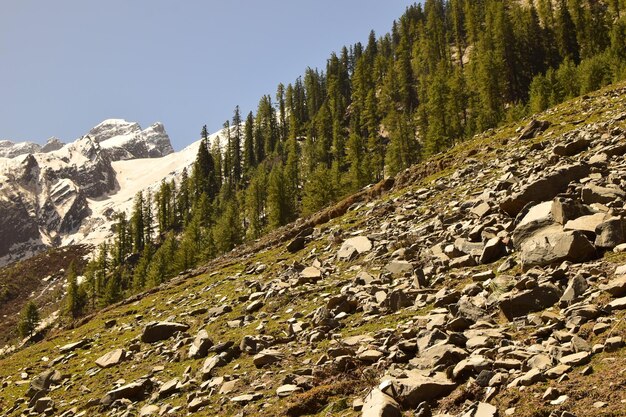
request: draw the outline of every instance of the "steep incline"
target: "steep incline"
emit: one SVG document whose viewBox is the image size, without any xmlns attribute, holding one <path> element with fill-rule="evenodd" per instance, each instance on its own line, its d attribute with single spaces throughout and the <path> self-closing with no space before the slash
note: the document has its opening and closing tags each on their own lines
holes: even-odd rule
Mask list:
<svg viewBox="0 0 626 417">
<path fill-rule="evenodd" d="M 319 213 L 281 229 L 250 246 L 243 246 L 197 270 L 182 275 L 165 286 L 125 301 L 81 322 L 75 329 L 53 331 L 46 340 L 0 360 L 0 413 L 9 416 L 45 412 L 57 415 L 140 415 L 301 416 L 468 416 L 623 416 L 626 405 L 625 312 L 626 308 L 625 223 L 626 86 L 622 85 L 562 105 L 521 124 L 491 131 Z"/>
</svg>

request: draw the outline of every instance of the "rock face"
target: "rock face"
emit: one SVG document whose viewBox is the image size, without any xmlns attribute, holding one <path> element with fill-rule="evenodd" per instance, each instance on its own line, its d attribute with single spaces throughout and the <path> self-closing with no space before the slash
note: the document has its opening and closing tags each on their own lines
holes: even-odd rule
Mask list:
<svg viewBox="0 0 626 417">
<path fill-rule="evenodd" d="M 58 138 L 51 138 L 43 147 L 33 143 L 15 143 L 8 141 L 0 141 L 0 233 L 0 265 L 32 255 L 47 247 L 80 242 L 93 232 L 97 242 L 111 233 L 106 228 L 96 231 L 95 227 L 111 221 L 112 212 L 124 207 L 110 207 L 94 202 L 117 192 L 123 192 L 124 178 L 118 178 L 119 171 L 114 165 L 116 161 L 144 158 L 159 158 L 172 154 L 173 150 L 168 136 L 163 126 L 157 123 L 144 130 L 136 123 L 113 119 L 102 122 L 85 136 L 65 146 Z M 188 158 L 182 158 L 179 166 L 172 166 L 180 170 L 188 164 Z M 154 184 L 161 179 L 155 178 Z"/>
<path fill-rule="evenodd" d="M 89 131 L 88 135 L 94 138 L 109 155 L 110 159 L 114 161 L 127 159 L 150 158 L 159 158 L 174 152 L 167 134 L 162 123 L 156 123 L 143 131 L 138 123 L 129 122 L 119 119 L 108 119 L 93 128 Z"/>
</svg>

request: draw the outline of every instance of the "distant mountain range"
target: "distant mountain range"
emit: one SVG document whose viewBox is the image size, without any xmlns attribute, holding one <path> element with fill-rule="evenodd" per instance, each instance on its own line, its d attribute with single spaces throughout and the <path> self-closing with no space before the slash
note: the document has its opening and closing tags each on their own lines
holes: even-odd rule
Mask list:
<svg viewBox="0 0 626 417">
<path fill-rule="evenodd" d="M 137 123 L 116 119 L 108 119 L 92 128 L 86 135 L 67 145 L 52 137 L 44 147 L 30 142 L 16 143 L 6 140 L 0 143 L 0 265 L 31 256 L 48 247 L 81 243 L 97 244 L 110 237 L 115 211 L 130 210 L 136 192 L 158 187 L 162 180 L 171 178 L 193 163 L 200 141 L 196 142 L 179 152 L 174 152 L 168 135 L 161 122 L 144 129 Z"/>
</svg>

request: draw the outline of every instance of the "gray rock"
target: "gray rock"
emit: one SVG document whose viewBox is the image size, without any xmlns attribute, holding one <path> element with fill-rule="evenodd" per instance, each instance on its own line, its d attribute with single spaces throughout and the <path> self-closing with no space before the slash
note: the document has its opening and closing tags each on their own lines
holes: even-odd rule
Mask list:
<svg viewBox="0 0 626 417">
<path fill-rule="evenodd" d="M 180 391 L 180 383 L 178 378 L 175 378 L 168 381 L 161 386 L 158 394 L 161 399 L 169 397 L 176 393 Z"/>
<path fill-rule="evenodd" d="M 189 325 L 173 322 L 152 322 L 147 324 L 141 337 L 141 341 L 145 343 L 152 343 L 168 339 L 173 336 L 177 332 L 184 332 L 189 329 Z"/>
<path fill-rule="evenodd" d="M 582 190 L 582 201 L 586 204 L 600 203 L 605 205 L 619 198 L 623 200 L 626 198 L 626 193 L 622 190 L 617 187 L 602 187 L 592 184 L 587 184 Z"/>
<path fill-rule="evenodd" d="M 126 359 L 126 351 L 123 349 L 116 349 L 104 355 L 96 360 L 97 365 L 102 368 L 107 368 L 112 367 L 117 365 Z"/>
<path fill-rule="evenodd" d="M 570 182 L 581 179 L 589 175 L 590 170 L 589 166 L 582 164 L 576 164 L 563 167 L 547 174 L 543 177 L 528 184 L 519 192 L 501 202 L 500 207 L 504 212 L 513 217 L 517 215 L 522 209 L 527 204 L 532 201 L 538 202 L 551 200 L 558 194 L 566 189 Z"/>
<path fill-rule="evenodd" d="M 407 272 L 413 272 L 413 265 L 407 261 L 396 260 L 392 261 L 385 266 L 385 269 L 393 274 L 403 274 Z"/>
<path fill-rule="evenodd" d="M 198 333 L 194 339 L 189 349 L 188 356 L 194 359 L 204 358 L 208 354 L 208 350 L 214 345 L 211 339 L 210 339 L 206 330 L 202 329 Z"/>
<path fill-rule="evenodd" d="M 369 393 L 365 399 L 362 408 L 362 417 L 402 417 L 399 405 L 393 398 L 376 388 Z"/>
<path fill-rule="evenodd" d="M 591 352 L 582 351 L 580 352 L 564 356 L 559 359 L 560 363 L 565 365 L 572 366 L 577 366 L 586 364 L 590 361 L 591 357 Z"/>
<path fill-rule="evenodd" d="M 560 302 L 564 305 L 568 305 L 578 300 L 584 293 L 587 289 L 588 285 L 587 281 L 582 274 L 577 274 L 570 280 L 566 289 L 561 297 Z"/>
<path fill-rule="evenodd" d="M 382 391 L 390 395 L 404 407 L 409 408 L 415 408 L 422 402 L 438 399 L 450 393 L 456 388 L 457 384 L 446 377 L 445 374 L 437 373 L 433 376 L 427 376 L 418 371 L 410 370 L 406 372 L 407 377 L 388 379 L 389 384 L 386 388 L 382 388 Z"/>
<path fill-rule="evenodd" d="M 302 388 L 296 385 L 292 384 L 286 384 L 277 388 L 276 391 L 277 396 L 283 398 L 283 397 L 287 397 L 295 393 L 299 393 L 304 391 L 303 390 Z"/>
<path fill-rule="evenodd" d="M 482 402 L 480 402 L 477 407 L 473 417 L 498 417 L 498 411 L 496 407 L 490 404 Z"/>
<path fill-rule="evenodd" d="M 518 138 L 520 140 L 524 140 L 533 138 L 537 136 L 548 128 L 551 124 L 549 121 L 532 119 L 522 130 Z"/>
<path fill-rule="evenodd" d="M 228 363 L 220 353 L 219 355 L 215 355 L 207 358 L 204 362 L 202 368 L 200 372 L 203 380 L 205 381 L 209 379 L 213 376 L 213 371 L 219 367 L 225 366 Z"/>
<path fill-rule="evenodd" d="M 347 239 L 342 245 L 338 253 L 338 259 L 350 259 L 353 255 L 353 248 L 358 254 L 362 254 L 368 252 L 372 249 L 372 243 L 367 237 L 363 236 L 358 236 Z"/>
<path fill-rule="evenodd" d="M 599 287 L 610 294 L 614 297 L 620 297 L 626 295 L 626 275 L 621 275 L 612 279 L 606 284 Z"/>
<path fill-rule="evenodd" d="M 260 368 L 266 365 L 273 364 L 281 361 L 285 356 L 279 351 L 271 349 L 265 349 L 254 356 L 253 361 L 254 365 L 258 368 Z"/>
<path fill-rule="evenodd" d="M 194 413 L 198 411 L 202 408 L 210 404 L 211 402 L 211 398 L 209 397 L 203 396 L 199 396 L 194 398 L 189 402 L 188 407 L 189 412 Z"/>
<path fill-rule="evenodd" d="M 51 397 L 42 397 L 37 400 L 34 407 L 35 411 L 40 414 L 44 412 L 45 410 L 50 409 L 54 407 L 54 402 Z"/>
<path fill-rule="evenodd" d="M 620 217 L 614 217 L 609 219 L 608 219 L 597 225 L 595 232 L 596 233 L 595 246 L 602 248 L 613 248 L 622 243 L 626 243 L 626 235 L 625 231 L 626 227 L 626 222 Z"/>
<path fill-rule="evenodd" d="M 589 140 L 583 137 L 567 143 L 563 144 L 556 145 L 553 149 L 553 153 L 559 156 L 569 157 L 574 156 L 588 149 L 590 144 Z"/>
<path fill-rule="evenodd" d="M 564 226 L 564 231 L 577 230 L 582 232 L 586 232 L 590 234 L 595 234 L 598 226 L 604 222 L 607 216 L 605 213 L 594 213 L 596 214 L 587 215 L 579 217 L 573 220 L 568 221 Z"/>
<path fill-rule="evenodd" d="M 537 237 L 530 239 L 522 244 L 520 257 L 523 269 L 527 269 L 533 266 L 544 266 L 562 262 L 566 260 L 579 263 L 593 259 L 596 255 L 596 249 L 582 233 L 574 231 L 551 234 L 545 236 Z"/>
<path fill-rule="evenodd" d="M 148 391 L 152 386 L 152 381 L 149 379 L 141 379 L 137 381 L 109 391 L 100 401 L 102 405 L 109 406 L 115 401 L 121 399 L 126 399 L 138 401 L 144 399 Z"/>
<path fill-rule="evenodd" d="M 507 250 L 505 245 L 500 238 L 494 237 L 487 241 L 485 245 L 481 255 L 479 259 L 479 264 L 489 264 L 494 262 L 507 255 Z"/>
<path fill-rule="evenodd" d="M 507 319 L 511 320 L 517 317 L 524 316 L 532 312 L 540 311 L 553 305 L 558 302 L 562 294 L 560 290 L 553 284 L 547 283 L 531 289 L 519 292 L 511 292 L 503 294 L 499 300 L 499 307 Z"/>
</svg>

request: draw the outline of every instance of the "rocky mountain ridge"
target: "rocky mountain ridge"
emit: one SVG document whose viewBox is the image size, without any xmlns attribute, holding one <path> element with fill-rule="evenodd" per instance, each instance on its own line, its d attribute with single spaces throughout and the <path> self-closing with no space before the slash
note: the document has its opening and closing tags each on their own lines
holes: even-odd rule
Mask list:
<svg viewBox="0 0 626 417">
<path fill-rule="evenodd" d="M 564 104 L 523 123 L 488 132 L 320 212 L 281 229 L 251 245 L 242 246 L 204 266 L 83 320 L 72 329 L 54 331 L 47 340 L 0 359 L 0 413 L 10 416 L 29 414 L 130 416 L 169 415 L 277 416 L 327 415 L 375 417 L 623 416 L 626 408 L 626 360 L 624 342 L 626 335 L 626 182 L 626 112 L 623 106 L 626 86 L 620 85 Z"/>
<path fill-rule="evenodd" d="M 124 162 L 166 157 L 174 153 L 170 140 L 162 124 L 156 123 L 144 130 L 137 124 L 118 119 L 108 119 L 96 126 L 86 136 L 64 146 L 58 139 L 52 139 L 43 147 L 30 143 L 13 144 L 9 142 L 0 142 L 0 180 L 0 209 L 3 215 L 0 219 L 0 233 L 3 237 L 0 247 L 0 265 L 28 257 L 48 247 L 79 243 L 98 243 L 110 235 L 109 228 L 113 211 L 104 203 L 112 199 L 121 206 L 113 210 L 122 210 L 127 208 L 112 196 L 127 192 L 132 194 L 127 200 L 143 187 L 148 187 L 157 183 L 172 172 L 161 172 L 136 186 L 119 177 L 117 165 L 124 166 Z M 189 164 L 189 158 L 184 153 L 179 165 L 170 161 L 169 166 L 173 171 L 180 170 Z M 127 184 L 132 189 L 122 189 L 121 184 Z"/>
</svg>

